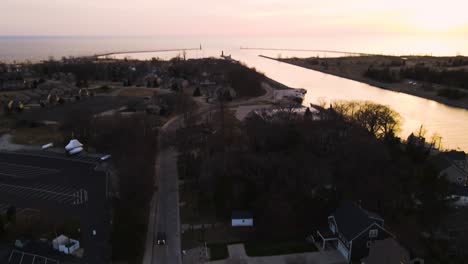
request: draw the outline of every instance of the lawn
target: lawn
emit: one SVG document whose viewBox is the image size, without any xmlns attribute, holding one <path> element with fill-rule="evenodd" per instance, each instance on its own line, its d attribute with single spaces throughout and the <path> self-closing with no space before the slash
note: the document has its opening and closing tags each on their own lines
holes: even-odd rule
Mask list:
<svg viewBox="0 0 468 264">
<path fill-rule="evenodd" d="M 210 244 L 212 245 L 208 245 L 210 256 L 210 260 L 214 261 L 215 260 L 220 260 L 228 258 L 229 254 L 228 252 L 227 245 L 225 244 Z"/>
<path fill-rule="evenodd" d="M 22 91 L 20 89 L 20 91 L 3 91 L 0 92 L 0 96 L 14 96 L 18 94 L 18 93 Z M 26 90 L 22 90 L 23 91 L 24 91 Z"/>
<path fill-rule="evenodd" d="M 0 112 L 0 136 L 5 133 L 9 132 L 10 131 L 12 127 L 14 127 L 15 122 L 12 118 L 8 118 L 3 116 L 3 113 Z"/>
<path fill-rule="evenodd" d="M 92 89 L 89 90 L 93 91 L 98 94 L 109 94 L 119 89 L 119 88 L 112 87 L 110 86 L 104 85 L 98 88 Z"/>
<path fill-rule="evenodd" d="M 312 244 L 308 243 L 304 240 L 305 241 L 295 240 L 289 240 L 287 241 L 250 241 L 245 243 L 245 248 L 247 255 L 252 257 L 259 256 L 265 256 L 282 255 L 300 253 L 317 251 L 317 248 Z"/>
<path fill-rule="evenodd" d="M 62 135 L 58 129 L 53 127 L 45 126 L 39 126 L 41 127 L 27 128 L 16 128 L 12 134 L 12 139 L 13 143 L 17 144 L 28 145 L 39 145 L 46 144 L 52 142 L 55 144 L 61 144 L 64 140 Z"/>
<path fill-rule="evenodd" d="M 123 96 L 142 97 L 148 97 L 152 96 L 155 92 L 156 91 L 155 89 L 147 88 L 124 88 L 126 89 L 122 89 L 118 94 L 118 96 Z"/>
</svg>

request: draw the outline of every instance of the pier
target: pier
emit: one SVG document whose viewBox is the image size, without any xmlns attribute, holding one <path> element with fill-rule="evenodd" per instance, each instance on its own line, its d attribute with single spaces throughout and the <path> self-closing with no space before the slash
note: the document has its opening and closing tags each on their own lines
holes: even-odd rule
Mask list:
<svg viewBox="0 0 468 264">
<path fill-rule="evenodd" d="M 162 52 L 166 52 L 183 51 L 187 51 L 202 50 L 201 46 L 198 48 L 190 48 L 170 49 L 165 49 L 145 50 L 140 50 L 134 51 L 136 50 L 126 51 L 120 51 L 96 54 L 92 56 L 97 58 L 99 57 L 104 57 L 113 55 L 126 54 L 145 53 Z"/>
<path fill-rule="evenodd" d="M 382 56 L 378 54 L 364 53 L 358 52 L 342 51 L 330 50 L 310 49 L 298 49 L 278 48 L 268 48 L 240 47 L 241 50 L 262 50 L 269 51 L 267 50 L 274 51 L 282 51 L 311 52 L 333 53 L 343 54 L 359 56 Z"/>
</svg>

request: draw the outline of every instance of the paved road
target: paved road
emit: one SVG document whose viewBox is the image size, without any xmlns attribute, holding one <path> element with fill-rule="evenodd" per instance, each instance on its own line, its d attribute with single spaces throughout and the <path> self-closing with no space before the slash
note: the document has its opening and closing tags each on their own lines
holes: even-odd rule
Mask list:
<svg viewBox="0 0 468 264">
<path fill-rule="evenodd" d="M 145 264 L 182 264 L 181 249 L 179 203 L 177 164 L 177 151 L 173 148 L 165 148 L 162 142 L 166 135 L 175 132 L 182 124 L 182 118 L 176 117 L 166 123 L 160 130 L 158 156 L 156 162 L 156 168 L 155 181 L 158 188 L 153 197 L 151 204 L 145 252 L 143 262 Z M 165 246 L 158 246 L 156 243 L 157 232 L 165 232 L 167 239 Z"/>
<path fill-rule="evenodd" d="M 170 120 L 161 128 L 159 136 L 159 154 L 156 161 L 156 168 L 155 181 L 158 188 L 153 197 L 149 216 L 148 229 L 143 264 L 182 264 L 181 247 L 180 219 L 179 206 L 178 178 L 177 165 L 177 151 L 173 148 L 165 148 L 163 141 L 171 134 L 174 135 L 177 129 L 183 125 L 183 120 L 182 116 L 176 116 Z M 263 85 L 266 90 L 265 95 L 247 100 L 233 102 L 228 104 L 229 108 L 245 105 L 250 105 L 265 101 L 271 101 L 273 96 L 273 89 L 268 85 Z M 156 245 L 156 237 L 158 232 L 166 232 L 167 243 L 164 247 Z M 197 112 L 198 115 L 202 115 L 218 107 L 214 105 L 203 104 Z"/>
<path fill-rule="evenodd" d="M 176 264 L 181 263 L 181 249 L 180 228 L 179 207 L 177 167 L 176 165 L 177 159 L 177 151 L 171 148 L 162 151 L 160 154 L 161 158 L 159 166 L 159 181 L 158 212 L 156 220 L 156 232 L 165 232 L 167 236 L 166 246 L 155 246 L 155 248 L 152 263 L 156 264 Z"/>
</svg>

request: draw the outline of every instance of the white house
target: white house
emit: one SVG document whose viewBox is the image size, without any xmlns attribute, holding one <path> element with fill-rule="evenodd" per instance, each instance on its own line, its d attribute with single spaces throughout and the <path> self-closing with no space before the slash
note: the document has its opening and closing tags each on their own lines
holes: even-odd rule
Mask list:
<svg viewBox="0 0 468 264">
<path fill-rule="evenodd" d="M 60 235 L 60 236 L 56 238 L 52 241 L 52 245 L 54 249 L 65 254 L 71 254 L 80 248 L 80 244 L 78 240 L 71 239 L 63 235 Z"/>
<path fill-rule="evenodd" d="M 245 211 L 234 211 L 232 214 L 231 223 L 232 227 L 253 227 L 254 223 L 253 222 L 253 217 L 252 213 Z"/>
</svg>

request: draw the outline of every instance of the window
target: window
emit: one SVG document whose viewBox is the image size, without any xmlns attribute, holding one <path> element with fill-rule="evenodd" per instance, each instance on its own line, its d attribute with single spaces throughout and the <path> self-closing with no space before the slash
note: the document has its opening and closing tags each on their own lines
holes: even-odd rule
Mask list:
<svg viewBox="0 0 468 264">
<path fill-rule="evenodd" d="M 371 248 L 370 247 L 372 243 L 373 242 L 369 240 L 369 242 L 368 240 L 366 246 L 367 244 L 367 248 Z"/>
<path fill-rule="evenodd" d="M 462 180 L 462 177 L 458 177 L 458 181 L 461 182 L 462 182 L 463 178 Z"/>
<path fill-rule="evenodd" d="M 376 229 L 371 229 L 369 232 L 369 237 L 372 238 L 376 238 L 378 235 L 378 230 Z"/>
</svg>

